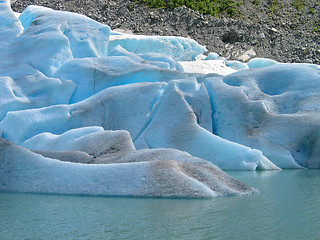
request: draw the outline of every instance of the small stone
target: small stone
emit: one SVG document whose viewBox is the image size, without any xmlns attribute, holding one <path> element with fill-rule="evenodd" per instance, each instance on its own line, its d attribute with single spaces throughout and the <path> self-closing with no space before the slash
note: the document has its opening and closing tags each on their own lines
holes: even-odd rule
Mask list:
<svg viewBox="0 0 320 240">
<path fill-rule="evenodd" d="M 119 14 L 123 15 L 127 12 L 127 8 L 125 7 L 123 7 L 119 10 Z"/>
<path fill-rule="evenodd" d="M 272 27 L 270 30 L 273 32 L 275 32 L 275 33 L 279 32 L 276 28 Z"/>
<path fill-rule="evenodd" d="M 262 40 L 263 39 L 265 38 L 265 34 L 263 32 L 259 34 L 259 36 Z"/>
<path fill-rule="evenodd" d="M 249 60 L 249 59 L 254 57 L 256 56 L 256 52 L 252 49 L 249 50 L 245 52 L 236 59 L 243 62 L 245 62 Z"/>
</svg>

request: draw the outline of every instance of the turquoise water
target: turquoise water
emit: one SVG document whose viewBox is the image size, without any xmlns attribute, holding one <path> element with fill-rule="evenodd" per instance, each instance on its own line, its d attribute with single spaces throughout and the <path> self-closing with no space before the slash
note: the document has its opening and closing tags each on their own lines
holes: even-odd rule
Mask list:
<svg viewBox="0 0 320 240">
<path fill-rule="evenodd" d="M 0 240 L 19 239 L 129 239 L 291 239 L 302 239 L 307 240 L 320 239 L 320 170 L 284 170 L 286 171 L 242 172 L 227 172 L 232 176 L 260 190 L 260 194 L 246 196 L 224 197 L 202 200 L 174 199 L 144 199 L 68 196 L 0 193 Z"/>
</svg>

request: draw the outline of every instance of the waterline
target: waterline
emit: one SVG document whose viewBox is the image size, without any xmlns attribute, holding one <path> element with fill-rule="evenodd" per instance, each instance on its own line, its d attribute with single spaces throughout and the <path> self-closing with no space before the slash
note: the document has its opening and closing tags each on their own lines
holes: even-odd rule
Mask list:
<svg viewBox="0 0 320 240">
<path fill-rule="evenodd" d="M 0 193 L 0 239 L 133 239 L 305 239 L 320 239 L 320 170 L 286 170 L 282 171 L 244 172 L 227 172 L 232 176 L 258 189 L 261 194 L 231 197 L 220 197 L 212 199 L 143 199 L 69 196 L 25 194 Z"/>
</svg>

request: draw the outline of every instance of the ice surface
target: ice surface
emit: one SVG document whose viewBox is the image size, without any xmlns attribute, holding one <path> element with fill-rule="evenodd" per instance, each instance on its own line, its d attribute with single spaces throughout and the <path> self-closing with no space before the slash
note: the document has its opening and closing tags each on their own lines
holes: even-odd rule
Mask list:
<svg viewBox="0 0 320 240">
<path fill-rule="evenodd" d="M 249 67 L 247 63 L 245 63 L 238 61 L 226 61 L 226 66 L 229 66 L 227 67 L 237 70 L 246 69 L 250 68 Z"/>
<path fill-rule="evenodd" d="M 181 65 L 170 57 L 164 55 L 159 53 L 152 53 L 136 54 L 129 52 L 123 48 L 119 45 L 115 47 L 108 53 L 108 56 L 125 56 L 138 63 L 143 63 L 153 65 L 162 69 L 167 69 L 176 70 L 180 72 L 184 71 L 183 70 Z"/>
<path fill-rule="evenodd" d="M 105 129 L 112 130 L 128 130 L 133 138 L 137 137 L 139 133 L 144 127 L 155 104 L 165 88 L 166 83 L 138 83 L 108 88 L 93 96 L 78 103 L 69 105 L 57 105 L 44 108 L 26 110 L 22 111 L 9 112 L 1 123 L 2 134 L 5 138 L 15 143 L 20 144 L 24 141 L 38 134 L 45 132 L 49 132 L 55 134 L 61 134 L 71 129 L 89 126 L 101 126 Z M 20 131 L 17 132 L 14 127 L 19 125 Z"/>
<path fill-rule="evenodd" d="M 156 160 L 150 160 L 148 155 L 140 154 L 140 161 L 114 164 L 85 164 L 66 162 L 61 161 L 51 158 L 47 158 L 11 143 L 1 138 L 0 143 L 0 191 L 36 193 L 69 194 L 91 195 L 114 196 L 164 197 L 187 197 L 196 198 L 213 197 L 223 195 L 255 193 L 256 190 L 241 183 L 233 179 L 216 167 L 208 162 L 194 158 L 190 156 L 188 160 L 183 162 L 176 160 L 172 160 L 171 154 L 168 154 L 168 159 Z M 86 138 L 89 146 L 92 138 L 89 134 Z M 78 155 L 82 152 L 69 152 Z M 102 133 L 97 131 L 94 135 Z"/>
<path fill-rule="evenodd" d="M 6 94 L 1 96 L 0 103 L 0 120 L 4 117 L 6 112 L 10 111 L 47 106 L 62 103 L 69 103 L 71 97 L 75 88 L 75 84 L 69 80 L 62 81 L 59 79 L 51 78 L 52 74 L 65 63 L 75 57 L 107 55 L 109 27 L 98 23 L 81 15 L 64 12 L 58 12 L 44 7 L 30 6 L 17 18 L 10 8 L 8 0 L 0 3 L 1 18 L 0 25 L 1 30 L 0 39 L 0 48 L 1 56 L 0 75 L 3 80 L 1 83 L 1 91 Z"/>
<path fill-rule="evenodd" d="M 168 83 L 137 83 L 107 89 L 81 102 L 70 105 L 60 105 L 43 108 L 13 112 L 9 112 L 0 125 L 3 130 L 2 136 L 15 143 L 20 144 L 36 135 L 45 132 L 56 134 L 61 134 L 70 129 L 91 126 L 101 126 L 105 129 L 117 130 L 122 129 L 129 131 L 138 149 L 147 148 L 176 148 L 213 162 L 223 169 L 236 170 L 279 169 L 274 165 L 258 151 L 226 140 L 212 134 L 211 110 L 209 97 L 204 86 L 198 83 L 193 77 L 189 79 L 178 80 Z M 12 126 L 19 125 L 21 131 L 17 132 Z"/>
<path fill-rule="evenodd" d="M 109 87 L 141 82 L 167 82 L 173 79 L 185 78 L 188 75 L 173 70 L 160 68 L 154 65 L 154 63 L 144 61 L 144 60 L 137 62 L 126 56 L 107 56 L 109 57 L 93 58 L 87 58 L 75 59 L 70 61 L 64 65 L 55 73 L 54 77 L 62 80 L 63 81 L 72 80 L 77 86 L 70 101 L 72 103 L 78 102 L 87 98 Z"/>
<path fill-rule="evenodd" d="M 136 54 L 155 53 L 160 53 L 170 57 L 177 61 L 186 61 L 195 60 L 196 56 L 205 52 L 206 48 L 200 45 L 195 41 L 191 39 L 179 37 L 163 36 L 147 36 L 139 35 L 123 34 L 121 35 L 110 35 L 110 39 L 109 48 L 111 50 L 118 45 L 119 45 L 128 51 Z"/>
<path fill-rule="evenodd" d="M 25 64 L 20 65 L 10 66 L 4 67 L 0 66 L 0 89 L 2 94 L 0 96 L 0 119 L 3 119 L 7 112 L 53 105 L 56 104 L 69 103 L 70 99 L 73 94 L 76 84 L 70 80 L 62 81 L 57 78 L 49 78 L 29 65 Z"/>
<path fill-rule="evenodd" d="M 209 78 L 205 80 L 205 84 L 210 95 L 214 112 L 213 118 L 214 126 L 214 132 L 223 138 L 243 144 L 262 151 L 273 163 L 282 168 L 293 168 L 298 167 L 298 164 L 305 167 L 320 168 L 320 159 L 317 155 L 319 144 L 319 113 L 320 107 L 319 103 L 320 79 L 320 70 L 315 67 L 302 64 L 276 64 L 271 66 L 241 71 L 224 77 Z"/>
<path fill-rule="evenodd" d="M 10 2 L 11 1 L 8 0 L 4 1 L 0 1 L 0 51 L 0 56 L 1 58 L 5 56 L 6 56 L 5 51 L 12 42 L 13 41 L 20 35 L 22 31 L 22 27 L 20 22 L 10 7 Z"/>
<path fill-rule="evenodd" d="M 42 133 L 28 140 L 22 144 L 22 146 L 32 150 L 64 151 L 82 151 L 86 152 L 91 155 L 98 156 L 103 152 L 106 151 L 106 146 L 112 147 L 121 143 L 122 149 L 123 147 L 127 151 L 133 150 L 134 148 L 130 135 L 127 131 L 122 130 L 116 131 L 104 131 L 103 127 L 92 126 L 90 127 L 86 127 L 75 129 L 70 130 L 60 135 L 56 135 L 49 133 Z M 119 151 L 119 147 L 116 147 L 117 151 Z M 126 139 L 130 139 L 130 141 L 125 141 Z M 85 149 L 89 148 L 89 150 Z"/>
<path fill-rule="evenodd" d="M 278 169 L 268 159 L 263 156 L 261 152 L 230 142 L 211 133 L 212 125 L 206 129 L 198 125 L 203 121 L 207 122 L 211 112 L 205 112 L 210 108 L 209 97 L 203 85 L 198 84 L 197 82 L 190 79 L 189 81 L 171 81 L 165 89 L 161 102 L 158 106 L 155 114 L 148 125 L 140 135 L 135 142 L 136 148 L 146 148 L 173 147 L 181 150 L 186 151 L 195 156 L 203 158 L 212 162 L 223 169 L 234 170 L 245 170 L 268 169 Z M 201 98 L 203 102 L 197 103 L 191 97 L 197 99 Z"/>
<path fill-rule="evenodd" d="M 59 11 L 54 11 L 48 8 L 36 6 L 30 6 L 23 11 L 19 18 L 24 28 L 24 32 L 18 39 L 17 47 L 14 51 L 21 51 L 20 60 L 28 62 L 33 66 L 44 73 L 45 75 L 50 76 L 65 63 L 73 58 L 94 57 L 107 55 L 108 47 L 108 41 L 110 28 L 86 17 L 82 15 Z"/>
<path fill-rule="evenodd" d="M 205 59 L 206 60 L 216 60 L 220 59 L 220 58 L 219 54 L 218 54 L 214 52 L 210 52 Z"/>
<path fill-rule="evenodd" d="M 263 58 L 254 58 L 249 61 L 248 62 L 247 64 L 249 68 L 256 68 L 272 66 L 273 65 L 277 64 L 279 63 L 275 61 L 275 60 Z"/>
<path fill-rule="evenodd" d="M 223 60 L 200 60 L 198 61 L 192 61 L 194 62 L 188 61 L 180 61 L 179 63 L 182 65 L 184 72 L 193 73 L 208 74 L 212 74 L 227 75 L 237 71 L 227 66 Z"/>
<path fill-rule="evenodd" d="M 31 5 L 19 15 L 12 12 L 9 1 L 0 1 L 0 131 L 2 137 L 25 148 L 1 140 L 0 189 L 10 191 L 135 196 L 198 196 L 203 197 L 227 194 L 254 192 L 250 187 L 241 192 L 241 186 L 228 179 L 213 164 L 223 169 L 234 170 L 267 170 L 283 168 L 320 168 L 319 147 L 319 102 L 320 66 L 307 64 L 281 64 L 269 59 L 253 59 L 246 63 L 226 60 L 213 53 L 206 58 L 202 54 L 207 50 L 193 40 L 179 37 L 141 36 L 113 32 L 109 27 L 81 15 Z"/>
</svg>

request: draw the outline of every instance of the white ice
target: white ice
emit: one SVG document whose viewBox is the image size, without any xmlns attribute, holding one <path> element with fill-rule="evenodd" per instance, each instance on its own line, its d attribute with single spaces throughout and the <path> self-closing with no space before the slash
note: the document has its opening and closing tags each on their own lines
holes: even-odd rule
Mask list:
<svg viewBox="0 0 320 240">
<path fill-rule="evenodd" d="M 206 60 L 193 61 L 207 50 L 192 39 L 175 37 L 143 36 L 115 33 L 107 26 L 78 14 L 52 10 L 44 7 L 30 6 L 19 17 L 11 11 L 9 1 L 1 1 L 0 6 L 0 57 L 3 64 L 0 65 L 0 126 L 1 136 L 10 141 L 32 149 L 49 150 L 55 135 L 65 136 L 60 146 L 71 144 L 72 140 L 63 134 L 73 129 L 92 127 L 93 131 L 112 130 L 125 130 L 129 132 L 137 149 L 172 148 L 179 149 L 218 165 L 221 169 L 236 170 L 248 170 L 311 167 L 320 168 L 320 162 L 317 151 L 319 139 L 319 66 L 307 64 L 281 64 L 269 59 L 252 59 L 248 63 L 226 60 L 213 53 L 209 54 Z M 87 130 L 76 133 L 84 136 L 88 135 Z"/>
<path fill-rule="evenodd" d="M 35 153 L 0 138 L 0 191 L 15 192 L 88 195 L 111 196 L 156 197 L 180 197 L 203 198 L 225 195 L 256 193 L 256 190 L 233 179 L 209 162 L 193 157 L 184 152 L 166 149 L 135 151 L 129 133 L 124 131 L 109 132 L 96 128 L 84 128 L 82 129 L 72 130 L 60 136 L 54 136 L 53 145 L 58 142 L 74 142 L 63 148 L 74 150 L 69 152 L 53 151 Z M 75 163 L 68 161 L 75 158 L 82 158 L 85 163 Z M 99 164 L 86 164 L 98 159 L 102 160 Z M 67 162 L 62 160 L 62 156 L 68 156 Z M 80 138 L 78 133 L 82 133 Z"/>
<path fill-rule="evenodd" d="M 115 130 L 124 129 L 130 132 L 137 148 L 175 148 L 186 151 L 196 156 L 209 160 L 223 169 L 234 170 L 279 169 L 260 153 L 261 152 L 223 139 L 211 133 L 212 126 L 210 101 L 204 85 L 198 84 L 194 78 L 166 83 L 137 83 L 106 89 L 90 98 L 72 105 L 58 105 L 45 108 L 36 109 L 13 112 L 9 112 L 0 125 L 3 130 L 2 136 L 15 143 L 20 144 L 34 136 L 46 132 L 61 134 L 70 129 L 91 126 L 101 126 L 105 129 Z M 10 126 L 19 125 L 21 131 L 17 132 Z"/>
<path fill-rule="evenodd" d="M 136 54 L 155 53 L 160 53 L 164 55 L 172 58 L 177 61 L 188 61 L 195 60 L 196 56 L 201 54 L 205 52 L 206 48 L 200 45 L 195 41 L 191 39 L 179 37 L 161 36 L 147 36 L 139 35 L 124 34 L 120 35 L 110 35 L 110 39 L 109 48 L 110 50 L 119 45 L 128 51 Z"/>
<path fill-rule="evenodd" d="M 273 163 L 282 168 L 296 168 L 300 166 L 311 168 L 320 168 L 320 160 L 318 153 L 319 146 L 320 94 L 320 68 L 314 65 L 300 64 L 274 64 L 267 67 L 261 67 L 235 73 L 224 77 L 208 78 L 204 82 L 211 97 L 211 101 L 214 112 L 213 118 L 214 126 L 214 132 L 223 138 L 243 144 L 262 151 Z M 263 63 L 257 65 L 266 64 L 264 59 Z"/>
<path fill-rule="evenodd" d="M 237 71 L 227 66 L 223 60 L 200 60 L 198 61 L 193 61 L 195 62 L 187 61 L 180 61 L 179 63 L 182 65 L 184 72 L 189 73 L 210 74 L 212 74 L 227 75 Z"/>
</svg>

